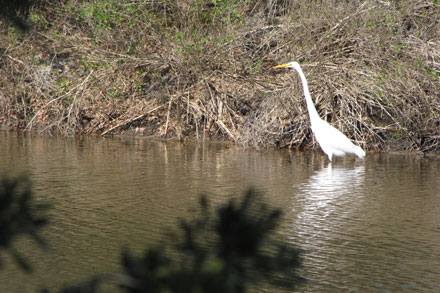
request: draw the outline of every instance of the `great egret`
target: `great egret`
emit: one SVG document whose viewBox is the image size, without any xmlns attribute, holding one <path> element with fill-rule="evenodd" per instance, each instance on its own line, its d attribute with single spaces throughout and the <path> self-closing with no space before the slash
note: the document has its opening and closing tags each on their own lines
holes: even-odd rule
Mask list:
<svg viewBox="0 0 440 293">
<path fill-rule="evenodd" d="M 311 124 L 311 128 L 321 148 L 327 155 L 331 162 L 333 156 L 344 156 L 347 154 L 354 154 L 361 158 L 365 156 L 364 150 L 358 146 L 355 145 L 341 132 L 324 120 L 320 118 L 311 98 L 307 81 L 305 76 L 300 66 L 297 62 L 292 62 L 280 65 L 273 67 L 274 68 L 292 68 L 297 71 L 301 79 Z"/>
</svg>

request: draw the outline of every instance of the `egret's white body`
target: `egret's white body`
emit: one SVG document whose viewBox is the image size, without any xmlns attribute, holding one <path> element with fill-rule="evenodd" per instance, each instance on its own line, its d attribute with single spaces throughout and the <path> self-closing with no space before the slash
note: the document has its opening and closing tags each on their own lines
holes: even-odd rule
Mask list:
<svg viewBox="0 0 440 293">
<path fill-rule="evenodd" d="M 347 154 L 354 154 L 361 158 L 365 157 L 365 153 L 363 149 L 353 144 L 350 139 L 337 129 L 324 120 L 320 118 L 311 98 L 310 92 L 306 78 L 300 66 L 296 61 L 273 67 L 276 68 L 292 68 L 297 71 L 301 79 L 308 110 L 309 116 L 311 123 L 311 128 L 321 148 L 327 155 L 330 161 L 332 161 L 333 156 L 344 156 Z"/>
</svg>

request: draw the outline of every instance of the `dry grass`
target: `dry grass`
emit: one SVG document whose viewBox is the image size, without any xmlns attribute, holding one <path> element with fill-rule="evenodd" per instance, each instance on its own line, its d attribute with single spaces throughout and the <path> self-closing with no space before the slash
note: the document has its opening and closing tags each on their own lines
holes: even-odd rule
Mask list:
<svg viewBox="0 0 440 293">
<path fill-rule="evenodd" d="M 365 148 L 372 150 L 439 150 L 440 144 L 440 5 L 435 1 L 301 1 L 265 0 L 244 1 L 228 0 L 207 1 L 203 0 L 126 1 L 104 0 L 87 2 L 72 0 L 66 3 L 44 5 L 30 13 L 35 29 L 25 35 L 4 28 L 0 34 L 0 121 L 10 126 L 49 132 L 109 134 L 131 132 L 149 136 L 188 138 L 224 138 L 247 146 L 260 147 L 276 146 L 281 147 L 310 148 L 313 143 L 301 85 L 295 72 L 270 70 L 273 65 L 286 61 L 301 60 L 319 114 Z"/>
</svg>

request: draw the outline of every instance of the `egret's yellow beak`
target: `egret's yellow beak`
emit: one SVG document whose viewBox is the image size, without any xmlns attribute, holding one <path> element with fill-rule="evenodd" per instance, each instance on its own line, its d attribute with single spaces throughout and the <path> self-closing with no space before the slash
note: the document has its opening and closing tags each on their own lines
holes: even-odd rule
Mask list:
<svg viewBox="0 0 440 293">
<path fill-rule="evenodd" d="M 291 64 L 286 63 L 286 64 L 279 65 L 272 67 L 274 69 L 285 68 L 289 66 Z"/>
</svg>

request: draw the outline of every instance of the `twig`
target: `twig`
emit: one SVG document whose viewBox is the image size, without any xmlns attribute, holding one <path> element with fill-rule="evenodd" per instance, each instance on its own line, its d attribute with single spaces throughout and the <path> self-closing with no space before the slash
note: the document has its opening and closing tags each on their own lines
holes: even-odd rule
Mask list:
<svg viewBox="0 0 440 293">
<path fill-rule="evenodd" d="M 100 135 L 103 136 L 119 127 L 124 126 L 128 124 L 138 120 L 159 109 L 165 106 L 167 104 L 163 104 L 150 110 L 149 111 L 134 118 L 128 119 L 116 125 L 105 131 Z"/>
<path fill-rule="evenodd" d="M 37 112 L 30 121 L 25 128 L 24 131 L 31 130 L 32 128 L 32 124 L 35 119 L 40 113 L 41 111 L 45 109 L 50 105 L 55 102 L 60 100 L 71 94 L 74 90 L 80 87 L 85 84 L 91 75 L 93 74 L 94 70 L 92 70 L 86 78 L 79 84 L 74 87 L 65 94 L 57 98 L 53 99 L 50 101 L 39 110 Z"/>
<path fill-rule="evenodd" d="M 11 57 L 13 56 L 7 55 L 6 56 L 12 60 L 21 64 L 24 66 L 26 66 L 26 64 L 22 61 L 18 59 Z"/>
<path fill-rule="evenodd" d="M 233 134 L 231 132 L 225 125 L 221 120 L 214 120 L 216 124 L 220 126 L 234 141 L 235 139 L 235 138 Z"/>
<path fill-rule="evenodd" d="M 358 9 L 353 13 L 348 15 L 341 20 L 337 23 L 325 34 L 323 34 L 321 38 L 316 42 L 317 45 L 321 45 L 324 38 L 332 36 L 340 27 L 342 27 L 347 24 L 349 19 L 352 18 L 353 18 L 364 11 L 367 11 L 363 9 L 366 6 L 367 2 L 364 2 L 364 3 L 360 5 Z"/>
<path fill-rule="evenodd" d="M 168 108 L 166 121 L 165 126 L 165 137 L 167 136 L 168 130 L 169 119 L 171 110 L 172 102 L 173 102 L 173 98 L 172 96 L 168 104 Z"/>
<path fill-rule="evenodd" d="M 207 86 L 213 107 L 217 109 L 217 118 L 209 112 L 207 113 L 209 118 L 213 119 L 216 124 L 222 129 L 235 141 L 235 137 L 232 133 L 226 126 L 221 119 L 222 115 L 221 113 L 223 104 L 220 99 L 217 99 L 217 103 L 216 103 L 212 92 L 210 86 L 211 86 L 218 92 L 214 85 L 211 84 L 207 81 L 205 81 L 206 86 Z"/>
<path fill-rule="evenodd" d="M 76 101 L 76 99 L 79 93 L 80 89 L 75 93 L 75 95 L 73 99 L 67 115 L 68 121 L 70 120 L 70 116 L 74 105 Z M 83 87 L 91 75 L 92 75 L 94 71 L 93 69 L 90 73 L 83 82 L 82 82 L 80 86 Z"/>
</svg>

